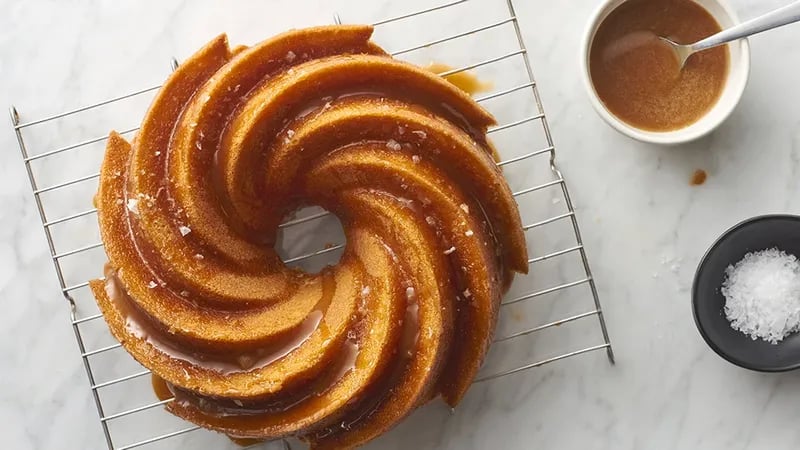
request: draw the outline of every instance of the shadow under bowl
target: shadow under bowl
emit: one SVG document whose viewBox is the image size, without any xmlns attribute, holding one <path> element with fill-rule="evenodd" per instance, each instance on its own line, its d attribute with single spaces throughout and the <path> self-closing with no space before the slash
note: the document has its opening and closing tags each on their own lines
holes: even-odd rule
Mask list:
<svg viewBox="0 0 800 450">
<path fill-rule="evenodd" d="M 740 261 L 747 253 L 774 248 L 800 257 L 800 216 L 786 215 L 766 215 L 752 218 L 739 223 L 724 233 L 710 248 L 701 261 L 696 272 L 692 289 L 692 303 L 694 319 L 699 331 L 709 346 L 718 354 L 733 364 L 752 370 L 766 372 L 780 372 L 800 368 L 800 333 L 793 333 L 777 344 L 772 344 L 761 339 L 753 340 L 748 336 L 732 328 L 724 313 L 725 299 L 720 289 L 726 277 L 725 271 L 727 267 Z"/>
</svg>

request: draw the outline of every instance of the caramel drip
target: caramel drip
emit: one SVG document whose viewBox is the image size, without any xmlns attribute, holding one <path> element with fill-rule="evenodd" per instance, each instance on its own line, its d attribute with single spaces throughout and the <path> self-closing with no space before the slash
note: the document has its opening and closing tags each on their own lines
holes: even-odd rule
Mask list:
<svg viewBox="0 0 800 450">
<path fill-rule="evenodd" d="M 211 416 L 220 417 L 230 417 L 251 416 L 263 414 L 275 414 L 287 412 L 312 399 L 326 393 L 340 382 L 348 373 L 356 368 L 356 362 L 359 352 L 358 342 L 347 340 L 341 349 L 341 357 L 322 375 L 312 383 L 302 386 L 294 392 L 287 393 L 278 398 L 263 400 L 237 400 L 223 399 L 199 395 L 184 390 L 176 389 L 175 396 L 176 401 L 184 406 L 194 407 Z"/>
<path fill-rule="evenodd" d="M 708 176 L 706 171 L 702 169 L 698 169 L 694 171 L 690 180 L 690 186 L 698 186 L 704 184 L 706 181 Z"/>
<path fill-rule="evenodd" d="M 265 439 L 249 438 L 245 438 L 229 436 L 232 442 L 242 447 L 246 447 L 267 441 Z"/>
<path fill-rule="evenodd" d="M 460 72 L 445 76 L 444 79 L 470 95 L 491 90 L 494 85 L 490 82 L 482 81 L 475 75 L 467 70 Z M 455 69 L 447 64 L 435 62 L 425 66 L 425 69 L 437 74 L 441 74 Z"/>
<path fill-rule="evenodd" d="M 151 382 L 153 390 L 158 400 L 162 401 L 170 399 L 174 397 L 173 393 L 166 382 L 161 378 L 154 374 L 151 374 Z"/>
<path fill-rule="evenodd" d="M 122 314 L 126 328 L 134 336 L 145 341 L 158 351 L 192 366 L 201 367 L 224 374 L 250 371 L 261 367 L 265 367 L 284 357 L 302 345 L 316 330 L 326 331 L 321 325 L 324 310 L 315 310 L 298 327 L 276 342 L 270 345 L 243 352 L 209 353 L 176 346 L 170 337 L 156 327 L 140 312 L 124 289 L 115 271 L 107 264 L 105 274 L 106 292 Z M 321 307 L 327 307 L 332 294 L 329 288 Z"/>
</svg>

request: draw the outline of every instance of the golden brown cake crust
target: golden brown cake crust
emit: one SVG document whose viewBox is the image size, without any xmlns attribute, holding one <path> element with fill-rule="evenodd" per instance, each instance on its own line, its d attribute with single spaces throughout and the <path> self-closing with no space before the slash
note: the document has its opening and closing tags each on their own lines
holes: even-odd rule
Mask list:
<svg viewBox="0 0 800 450">
<path fill-rule="evenodd" d="M 453 407 L 463 396 L 475 376 L 492 341 L 501 297 L 514 272 L 527 272 L 526 246 L 516 203 L 493 158 L 485 132 L 495 119 L 463 92 L 432 73 L 390 57 L 370 40 L 372 27 L 343 25 L 293 30 L 253 46 L 230 49 L 225 36 L 217 37 L 186 61 L 169 78 L 153 102 L 133 143 L 111 132 L 95 199 L 102 237 L 109 260 L 104 278 L 89 283 L 112 333 L 136 359 L 164 381 L 176 399 L 168 404 L 170 412 L 200 425 L 240 438 L 272 439 L 294 434 L 318 448 L 354 448 L 380 435 L 420 405 L 439 394 Z M 284 266 L 273 247 L 281 221 L 303 205 L 319 205 L 341 220 L 348 243 L 339 263 L 314 275 Z"/>
</svg>

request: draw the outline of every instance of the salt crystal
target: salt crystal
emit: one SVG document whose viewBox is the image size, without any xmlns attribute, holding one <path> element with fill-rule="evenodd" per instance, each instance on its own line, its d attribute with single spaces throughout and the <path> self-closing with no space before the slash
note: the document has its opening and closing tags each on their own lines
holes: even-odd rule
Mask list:
<svg viewBox="0 0 800 450">
<path fill-rule="evenodd" d="M 295 134 L 295 131 L 291 129 L 288 129 L 286 133 L 289 138 L 293 138 Z"/>
<path fill-rule="evenodd" d="M 460 207 L 465 213 L 469 213 L 469 206 L 466 204 L 461 204 Z"/>
<path fill-rule="evenodd" d="M 397 140 L 391 139 L 386 142 L 386 147 L 388 148 L 397 151 L 402 149 L 401 144 L 396 141 Z"/>
<path fill-rule="evenodd" d="M 371 290 L 370 286 L 366 286 L 362 289 L 361 294 L 361 295 L 365 297 L 369 294 Z"/>
<path fill-rule="evenodd" d="M 412 159 L 415 164 L 418 164 L 421 160 L 420 156 L 418 155 L 414 155 L 413 154 Z"/>
<path fill-rule="evenodd" d="M 242 401 L 237 399 L 233 400 L 233 401 L 237 406 L 242 407 L 244 406 Z"/>
<path fill-rule="evenodd" d="M 134 198 L 129 198 L 127 201 L 126 206 L 129 211 L 135 214 L 139 214 L 138 205 L 138 199 Z"/>
<path fill-rule="evenodd" d="M 155 156 L 159 156 L 161 153 L 161 151 L 155 151 Z"/>
<path fill-rule="evenodd" d="M 117 198 L 115 201 L 116 206 L 117 205 L 120 205 L 124 203 L 122 199 L 121 198 Z"/>
<path fill-rule="evenodd" d="M 470 298 L 472 295 L 471 291 L 469 289 L 465 289 L 463 292 L 464 297 L 466 298 Z"/>
<path fill-rule="evenodd" d="M 194 255 L 194 258 L 198 260 L 203 260 L 204 258 L 205 257 L 201 254 L 198 253 Z"/>
<path fill-rule="evenodd" d="M 425 220 L 429 225 L 434 226 L 435 224 L 435 219 L 431 216 L 426 216 Z"/>
<path fill-rule="evenodd" d="M 202 150 L 202 145 L 200 141 L 199 140 L 195 142 L 195 145 L 198 150 Z"/>
<path fill-rule="evenodd" d="M 290 68 L 287 71 L 288 74 L 291 75 L 295 73 L 294 69 Z"/>
<path fill-rule="evenodd" d="M 473 236 L 474 232 L 472 230 L 468 230 L 465 232 L 465 236 L 469 237 Z"/>
<path fill-rule="evenodd" d="M 184 297 L 188 297 L 189 293 L 188 291 L 184 290 L 183 289 L 180 293 L 181 296 Z"/>
<path fill-rule="evenodd" d="M 415 297 L 416 293 L 415 292 L 415 288 L 412 286 L 410 286 L 406 288 L 406 296 L 408 300 L 413 300 Z"/>
<path fill-rule="evenodd" d="M 288 51 L 285 57 L 286 61 L 291 62 L 296 58 L 296 55 L 292 50 Z"/>
<path fill-rule="evenodd" d="M 237 84 L 234 88 L 233 92 L 238 92 L 238 91 L 240 88 L 240 84 Z"/>
<path fill-rule="evenodd" d="M 152 208 L 155 204 L 155 199 L 151 196 L 149 194 L 139 193 L 137 196 L 139 200 L 143 200 L 145 201 L 147 206 Z"/>
<path fill-rule="evenodd" d="M 179 225 L 179 230 L 182 236 L 185 236 L 191 232 L 191 230 L 189 227 L 181 225 L 180 227 Z"/>
<path fill-rule="evenodd" d="M 800 330 L 800 263 L 796 257 L 774 248 L 746 254 L 742 260 L 726 268 L 726 278 L 723 283 L 721 291 L 726 300 L 724 310 L 731 327 L 749 336 L 754 340 L 761 339 L 775 344 L 794 332 Z"/>
<path fill-rule="evenodd" d="M 444 253 L 445 255 L 449 255 L 455 252 L 456 248 L 454 247 L 450 247 L 450 248 L 444 251 Z"/>
<path fill-rule="evenodd" d="M 148 288 L 152 289 L 158 286 L 158 284 L 154 281 L 151 280 L 148 284 Z"/>
<path fill-rule="evenodd" d="M 421 139 L 426 139 L 427 137 L 427 133 L 423 131 L 419 130 L 412 131 L 412 133 L 416 135 Z"/>
</svg>

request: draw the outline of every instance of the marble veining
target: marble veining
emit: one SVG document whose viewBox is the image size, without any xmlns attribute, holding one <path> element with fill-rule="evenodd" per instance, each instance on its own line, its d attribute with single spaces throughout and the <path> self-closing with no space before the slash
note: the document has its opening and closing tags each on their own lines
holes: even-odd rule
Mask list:
<svg viewBox="0 0 800 450">
<path fill-rule="evenodd" d="M 795 49 L 800 25 L 753 37 L 751 81 L 737 110 L 715 133 L 693 144 L 672 148 L 643 145 L 619 135 L 594 114 L 581 85 L 578 69 L 579 40 L 596 0 L 551 1 L 517 0 L 516 5 L 559 156 L 559 162 L 571 189 L 619 364 L 611 366 L 599 351 L 493 381 L 477 384 L 454 413 L 435 401 L 368 448 L 517 449 L 787 449 L 800 447 L 800 430 L 794 422 L 800 391 L 799 374 L 765 375 L 738 369 L 719 358 L 704 345 L 691 320 L 689 290 L 696 263 L 718 234 L 741 219 L 765 212 L 799 212 L 800 108 L 796 84 L 800 55 Z M 184 57 L 219 32 L 228 32 L 232 43 L 251 43 L 290 27 L 328 23 L 336 10 L 345 22 L 371 21 L 432 4 L 425 0 L 403 2 L 326 0 L 212 2 L 41 2 L 2 2 L 0 18 L 0 104 L 15 104 L 26 121 L 159 83 L 169 71 L 169 57 Z M 70 323 L 68 306 L 61 296 L 13 131 L 8 124 L 0 128 L 0 296 L 3 308 L 0 318 L 0 448 L 25 450 L 106 448 Z M 135 126 L 149 96 L 124 107 L 84 116 L 81 120 L 49 124 L 25 136 L 33 153 L 106 133 L 109 127 Z M 595 320 L 587 320 L 516 342 L 489 357 L 493 367 L 511 367 L 520 361 L 540 359 L 567 342 L 575 348 L 598 342 L 599 334 Z M 469 0 L 470 18 L 440 15 L 423 24 L 380 30 L 375 39 L 392 51 L 406 48 L 409 35 L 436 37 L 467 22 L 487 23 L 505 16 L 503 0 Z M 527 324 L 586 311 L 586 292 L 579 289 L 508 309 L 499 330 L 508 334 Z M 471 46 L 447 46 L 444 50 L 424 49 L 404 56 L 415 62 L 443 61 L 456 65 L 477 61 L 479 53 L 508 43 L 505 35 L 493 34 Z M 186 425 L 154 409 L 151 416 L 110 424 L 118 446 Z M 101 144 L 35 168 L 57 182 L 67 173 L 91 174 L 103 149 Z M 144 378 L 128 390 L 107 391 L 103 400 L 109 414 L 152 401 Z M 224 438 L 203 431 L 144 448 L 236 448 Z M 555 191 L 548 191 L 523 208 L 524 221 L 532 222 L 562 210 Z M 575 278 L 578 274 L 570 264 L 557 261 L 539 270 L 541 287 Z M 127 358 L 110 357 L 99 362 L 98 382 L 129 373 L 138 367 Z M 60 231 L 59 240 L 73 239 L 77 245 L 97 238 L 92 216 Z M 731 0 L 741 17 L 751 17 L 787 2 L 779 0 Z M 570 237 L 555 230 L 530 243 L 534 255 L 565 247 Z M 522 81 L 512 62 L 479 72 L 497 85 Z M 84 281 L 101 255 L 71 263 L 68 284 Z M 111 344 L 100 321 L 86 327 L 88 349 Z M 68 195 L 53 194 L 48 201 L 54 217 L 77 206 Z M 533 112 L 530 101 L 497 112 L 501 123 Z M 510 183 L 523 186 L 542 175 L 509 168 Z M 710 174 L 704 186 L 689 187 L 689 177 L 699 167 Z M 505 147 L 542 146 L 534 135 L 526 139 L 508 138 Z M 84 292 L 78 312 L 85 316 L 97 311 Z M 93 186 L 75 188 L 86 196 Z"/>
</svg>

